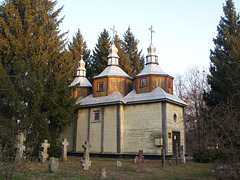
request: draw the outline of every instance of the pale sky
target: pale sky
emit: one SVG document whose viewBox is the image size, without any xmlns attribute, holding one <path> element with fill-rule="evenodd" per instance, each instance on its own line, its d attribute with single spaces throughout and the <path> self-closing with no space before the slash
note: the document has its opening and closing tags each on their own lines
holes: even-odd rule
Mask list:
<svg viewBox="0 0 240 180">
<path fill-rule="evenodd" d="M 170 75 L 182 72 L 189 66 L 209 67 L 209 63 L 210 49 L 215 48 L 212 39 L 216 37 L 217 33 L 217 26 L 220 20 L 220 16 L 223 16 L 223 4 L 225 4 L 225 0 L 117 0 L 58 0 L 57 7 L 65 5 L 59 17 L 66 16 L 63 22 L 60 26 L 61 32 L 69 31 L 68 36 L 70 42 L 79 28 L 89 48 L 93 50 L 97 42 L 98 37 L 105 28 L 112 37 L 112 32 L 109 28 L 115 27 L 120 38 L 122 38 L 129 25 L 132 32 L 139 41 L 138 49 L 142 51 L 145 58 L 147 54 L 147 48 L 150 44 L 150 32 L 148 29 L 152 25 L 155 32 L 153 35 L 153 43 L 157 50 L 157 54 L 159 58 L 159 64 L 164 71 Z M 234 0 L 236 10 L 240 13 L 240 0 Z"/>
</svg>

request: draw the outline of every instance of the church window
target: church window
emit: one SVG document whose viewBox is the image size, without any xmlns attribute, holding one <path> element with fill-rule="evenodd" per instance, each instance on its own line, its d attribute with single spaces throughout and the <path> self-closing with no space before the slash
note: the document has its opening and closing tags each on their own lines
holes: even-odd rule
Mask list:
<svg viewBox="0 0 240 180">
<path fill-rule="evenodd" d="M 99 83 L 98 82 L 97 91 L 103 91 L 103 82 Z"/>
<path fill-rule="evenodd" d="M 174 122 L 178 121 L 177 120 L 177 116 L 175 112 L 173 116 Z"/>
<path fill-rule="evenodd" d="M 168 83 L 168 87 L 171 88 L 171 81 L 169 79 Z"/>
<path fill-rule="evenodd" d="M 132 83 L 128 83 L 128 94 L 131 90 L 132 92 Z"/>
<path fill-rule="evenodd" d="M 142 78 L 144 79 L 141 79 L 141 87 L 147 86 L 147 82 L 146 78 Z"/>
<path fill-rule="evenodd" d="M 100 110 L 95 110 L 93 111 L 94 113 L 94 117 L 93 121 L 96 122 L 100 121 Z"/>
</svg>

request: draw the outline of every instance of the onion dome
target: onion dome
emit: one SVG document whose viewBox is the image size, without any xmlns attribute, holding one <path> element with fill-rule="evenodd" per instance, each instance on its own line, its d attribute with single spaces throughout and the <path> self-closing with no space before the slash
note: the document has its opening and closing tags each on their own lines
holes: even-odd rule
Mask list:
<svg viewBox="0 0 240 180">
<path fill-rule="evenodd" d="M 77 86 L 79 87 L 92 87 L 91 83 L 90 83 L 86 77 L 86 74 L 85 63 L 83 59 L 83 57 L 81 54 L 81 59 L 78 63 L 77 73 L 75 78 L 73 82 L 72 81 L 71 86 L 79 85 Z"/>
<path fill-rule="evenodd" d="M 156 49 L 152 43 L 151 43 L 149 47 L 147 48 L 148 54 L 146 57 L 146 62 L 147 60 L 146 64 L 154 63 L 158 64 L 158 56 L 156 54 Z"/>
<path fill-rule="evenodd" d="M 117 54 L 118 50 L 113 41 L 111 48 L 110 46 L 110 48 L 108 52 L 109 52 L 109 54 L 107 58 L 108 58 L 108 66 L 114 65 L 118 65 L 118 60 L 119 56 Z"/>
<path fill-rule="evenodd" d="M 84 63 L 83 59 L 83 55 L 81 55 L 81 59 L 78 63 L 77 74 L 76 76 L 80 77 L 78 76 L 86 77 L 85 61 Z"/>
<path fill-rule="evenodd" d="M 118 53 L 117 55 L 118 50 L 113 41 L 113 44 L 111 46 L 109 50 L 109 54 L 107 58 L 108 58 L 108 67 L 107 67 L 97 76 L 93 78 L 96 78 L 108 76 L 112 76 L 125 77 L 132 78 L 127 74 L 118 66 L 119 64 L 118 57 L 119 59 Z"/>
</svg>

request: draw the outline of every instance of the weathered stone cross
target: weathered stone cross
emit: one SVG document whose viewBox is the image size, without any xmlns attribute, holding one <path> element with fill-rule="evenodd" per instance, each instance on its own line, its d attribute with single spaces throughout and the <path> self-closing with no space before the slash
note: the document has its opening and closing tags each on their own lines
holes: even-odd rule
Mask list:
<svg viewBox="0 0 240 180">
<path fill-rule="evenodd" d="M 152 34 L 155 33 L 155 32 L 152 27 L 151 25 L 151 28 L 148 29 L 151 31 L 151 44 L 152 42 Z"/>
<path fill-rule="evenodd" d="M 113 31 L 113 42 L 115 37 L 114 35 L 116 34 L 114 33 L 118 31 L 115 30 L 115 26 L 112 26 L 114 27 L 109 29 Z"/>
<path fill-rule="evenodd" d="M 43 147 L 43 151 L 41 152 L 42 160 L 43 163 L 46 162 L 46 161 L 49 156 L 47 153 L 47 149 L 50 147 L 50 143 L 49 145 L 48 140 L 44 140 L 44 143 L 41 144 L 41 147 Z"/>
<path fill-rule="evenodd" d="M 63 161 L 67 161 L 67 147 L 69 144 L 69 143 L 65 137 L 62 142 L 62 157 Z"/>
<path fill-rule="evenodd" d="M 138 166 L 137 167 L 136 172 L 141 172 L 142 170 L 142 164 L 144 160 L 143 154 L 143 150 L 139 150 L 139 157 L 137 158 L 137 162 Z"/>
<path fill-rule="evenodd" d="M 25 143 L 23 142 L 27 140 L 26 139 L 23 133 L 20 133 L 17 138 L 17 142 L 16 147 L 17 148 L 16 159 L 17 159 L 21 160 L 23 157 L 23 153 L 25 150 L 25 146 L 23 144 Z"/>
<path fill-rule="evenodd" d="M 91 165 L 91 163 L 89 155 L 89 150 L 91 146 L 88 141 L 85 141 L 85 144 L 81 146 L 84 148 L 84 153 L 83 160 L 81 160 L 81 165 L 83 170 L 89 170 L 89 168 Z"/>
</svg>

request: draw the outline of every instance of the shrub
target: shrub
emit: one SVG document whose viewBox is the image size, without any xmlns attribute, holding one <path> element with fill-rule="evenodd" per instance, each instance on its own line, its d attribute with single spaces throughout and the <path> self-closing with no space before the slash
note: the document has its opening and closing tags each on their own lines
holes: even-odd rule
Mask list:
<svg viewBox="0 0 240 180">
<path fill-rule="evenodd" d="M 48 148 L 49 159 L 51 157 L 60 158 L 61 156 L 62 151 L 62 147 L 59 141 L 58 143 L 54 144 L 53 143 L 51 144 L 49 150 Z"/>
<path fill-rule="evenodd" d="M 201 163 L 206 163 L 215 162 L 219 160 L 219 159 L 223 159 L 223 154 L 221 150 L 215 149 L 198 149 L 194 151 L 193 156 L 194 161 Z"/>
</svg>

